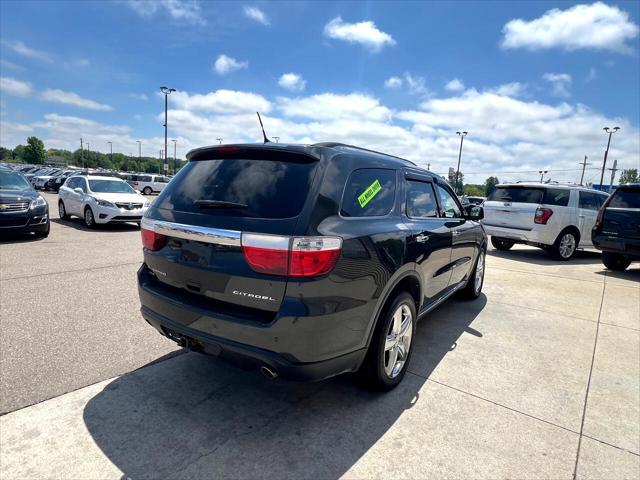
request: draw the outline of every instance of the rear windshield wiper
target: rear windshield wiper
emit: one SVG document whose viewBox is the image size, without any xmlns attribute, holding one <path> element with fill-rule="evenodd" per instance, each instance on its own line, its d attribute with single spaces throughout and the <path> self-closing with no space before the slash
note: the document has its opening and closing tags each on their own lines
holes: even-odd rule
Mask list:
<svg viewBox="0 0 640 480">
<path fill-rule="evenodd" d="M 193 203 L 201 208 L 239 208 L 244 209 L 249 208 L 247 204 L 226 201 L 216 200 L 198 200 Z"/>
</svg>

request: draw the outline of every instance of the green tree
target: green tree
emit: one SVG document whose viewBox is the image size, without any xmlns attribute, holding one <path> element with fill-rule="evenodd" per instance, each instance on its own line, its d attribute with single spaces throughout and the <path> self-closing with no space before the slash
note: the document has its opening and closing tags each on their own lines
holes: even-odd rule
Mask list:
<svg viewBox="0 0 640 480">
<path fill-rule="evenodd" d="M 463 190 L 464 186 L 463 179 L 464 181 L 464 174 L 460 171 L 456 182 L 456 170 L 450 170 L 448 176 L 448 181 L 456 193 L 456 194 L 460 194 Z"/>
<path fill-rule="evenodd" d="M 480 197 L 484 195 L 484 188 L 482 185 L 468 184 L 464 186 L 464 194 L 468 196 L 480 196 Z"/>
<path fill-rule="evenodd" d="M 43 164 L 46 156 L 46 152 L 44 147 L 44 143 L 38 137 L 32 136 L 27 138 L 27 145 L 25 148 L 24 156 L 24 160 L 28 163 L 37 164 Z"/>
<path fill-rule="evenodd" d="M 494 191 L 497 184 L 499 184 L 499 180 L 498 178 L 494 176 L 490 176 L 485 180 L 484 191 L 485 196 L 487 197 Z"/>
<path fill-rule="evenodd" d="M 13 149 L 12 154 L 12 161 L 18 163 L 23 163 L 26 161 L 25 158 L 25 148 L 27 148 L 23 145 L 18 145 Z"/>
<path fill-rule="evenodd" d="M 626 169 L 628 170 L 623 170 L 623 171 L 619 180 L 619 184 L 632 183 L 636 183 L 640 182 L 640 178 L 638 175 L 638 169 Z"/>
</svg>

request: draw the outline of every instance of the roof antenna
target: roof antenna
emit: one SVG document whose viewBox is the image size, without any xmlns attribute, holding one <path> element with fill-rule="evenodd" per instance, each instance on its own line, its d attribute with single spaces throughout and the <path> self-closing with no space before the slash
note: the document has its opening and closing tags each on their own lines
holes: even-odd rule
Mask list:
<svg viewBox="0 0 640 480">
<path fill-rule="evenodd" d="M 259 120 L 260 125 L 262 130 L 264 142 L 265 144 L 267 143 L 271 143 L 269 139 L 267 137 L 264 128 L 263 123 L 260 116 L 259 112 L 256 112 L 257 115 Z"/>
</svg>

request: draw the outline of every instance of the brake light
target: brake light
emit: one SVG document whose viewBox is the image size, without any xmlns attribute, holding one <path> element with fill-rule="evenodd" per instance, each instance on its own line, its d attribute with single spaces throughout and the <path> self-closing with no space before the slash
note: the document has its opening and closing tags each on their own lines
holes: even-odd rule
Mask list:
<svg viewBox="0 0 640 480">
<path fill-rule="evenodd" d="M 157 233 L 153 230 L 142 227 L 141 232 L 143 247 L 151 251 L 156 251 L 161 249 L 165 245 L 167 241 L 167 236 Z"/>
<path fill-rule="evenodd" d="M 248 233 L 242 235 L 242 249 L 248 263 L 254 271 L 272 275 L 288 275 L 294 277 L 312 277 L 327 274 L 333 269 L 341 253 L 342 240 L 337 237 L 297 237 L 293 238 L 271 235 L 252 234 Z"/>
<path fill-rule="evenodd" d="M 605 201 L 599 210 L 596 219 L 594 226 L 595 228 L 599 230 L 602 225 L 604 215 L 605 211 L 609 204 L 613 196 L 614 195 L 610 195 Z"/>
<path fill-rule="evenodd" d="M 553 214 L 553 209 L 538 207 L 535 213 L 534 222 L 537 224 L 544 224 L 546 225 L 549 219 Z"/>
</svg>

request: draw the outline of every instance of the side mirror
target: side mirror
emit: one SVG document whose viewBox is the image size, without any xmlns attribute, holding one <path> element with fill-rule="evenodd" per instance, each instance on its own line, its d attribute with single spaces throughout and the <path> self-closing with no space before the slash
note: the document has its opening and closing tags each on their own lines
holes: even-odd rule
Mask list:
<svg viewBox="0 0 640 480">
<path fill-rule="evenodd" d="M 465 219 L 478 221 L 484 218 L 484 212 L 483 207 L 474 205 L 469 205 L 464 207 L 465 213 Z"/>
<path fill-rule="evenodd" d="M 75 189 L 74 187 L 74 192 L 80 194 L 84 194 L 84 192 L 82 188 L 78 187 L 76 187 Z"/>
</svg>

